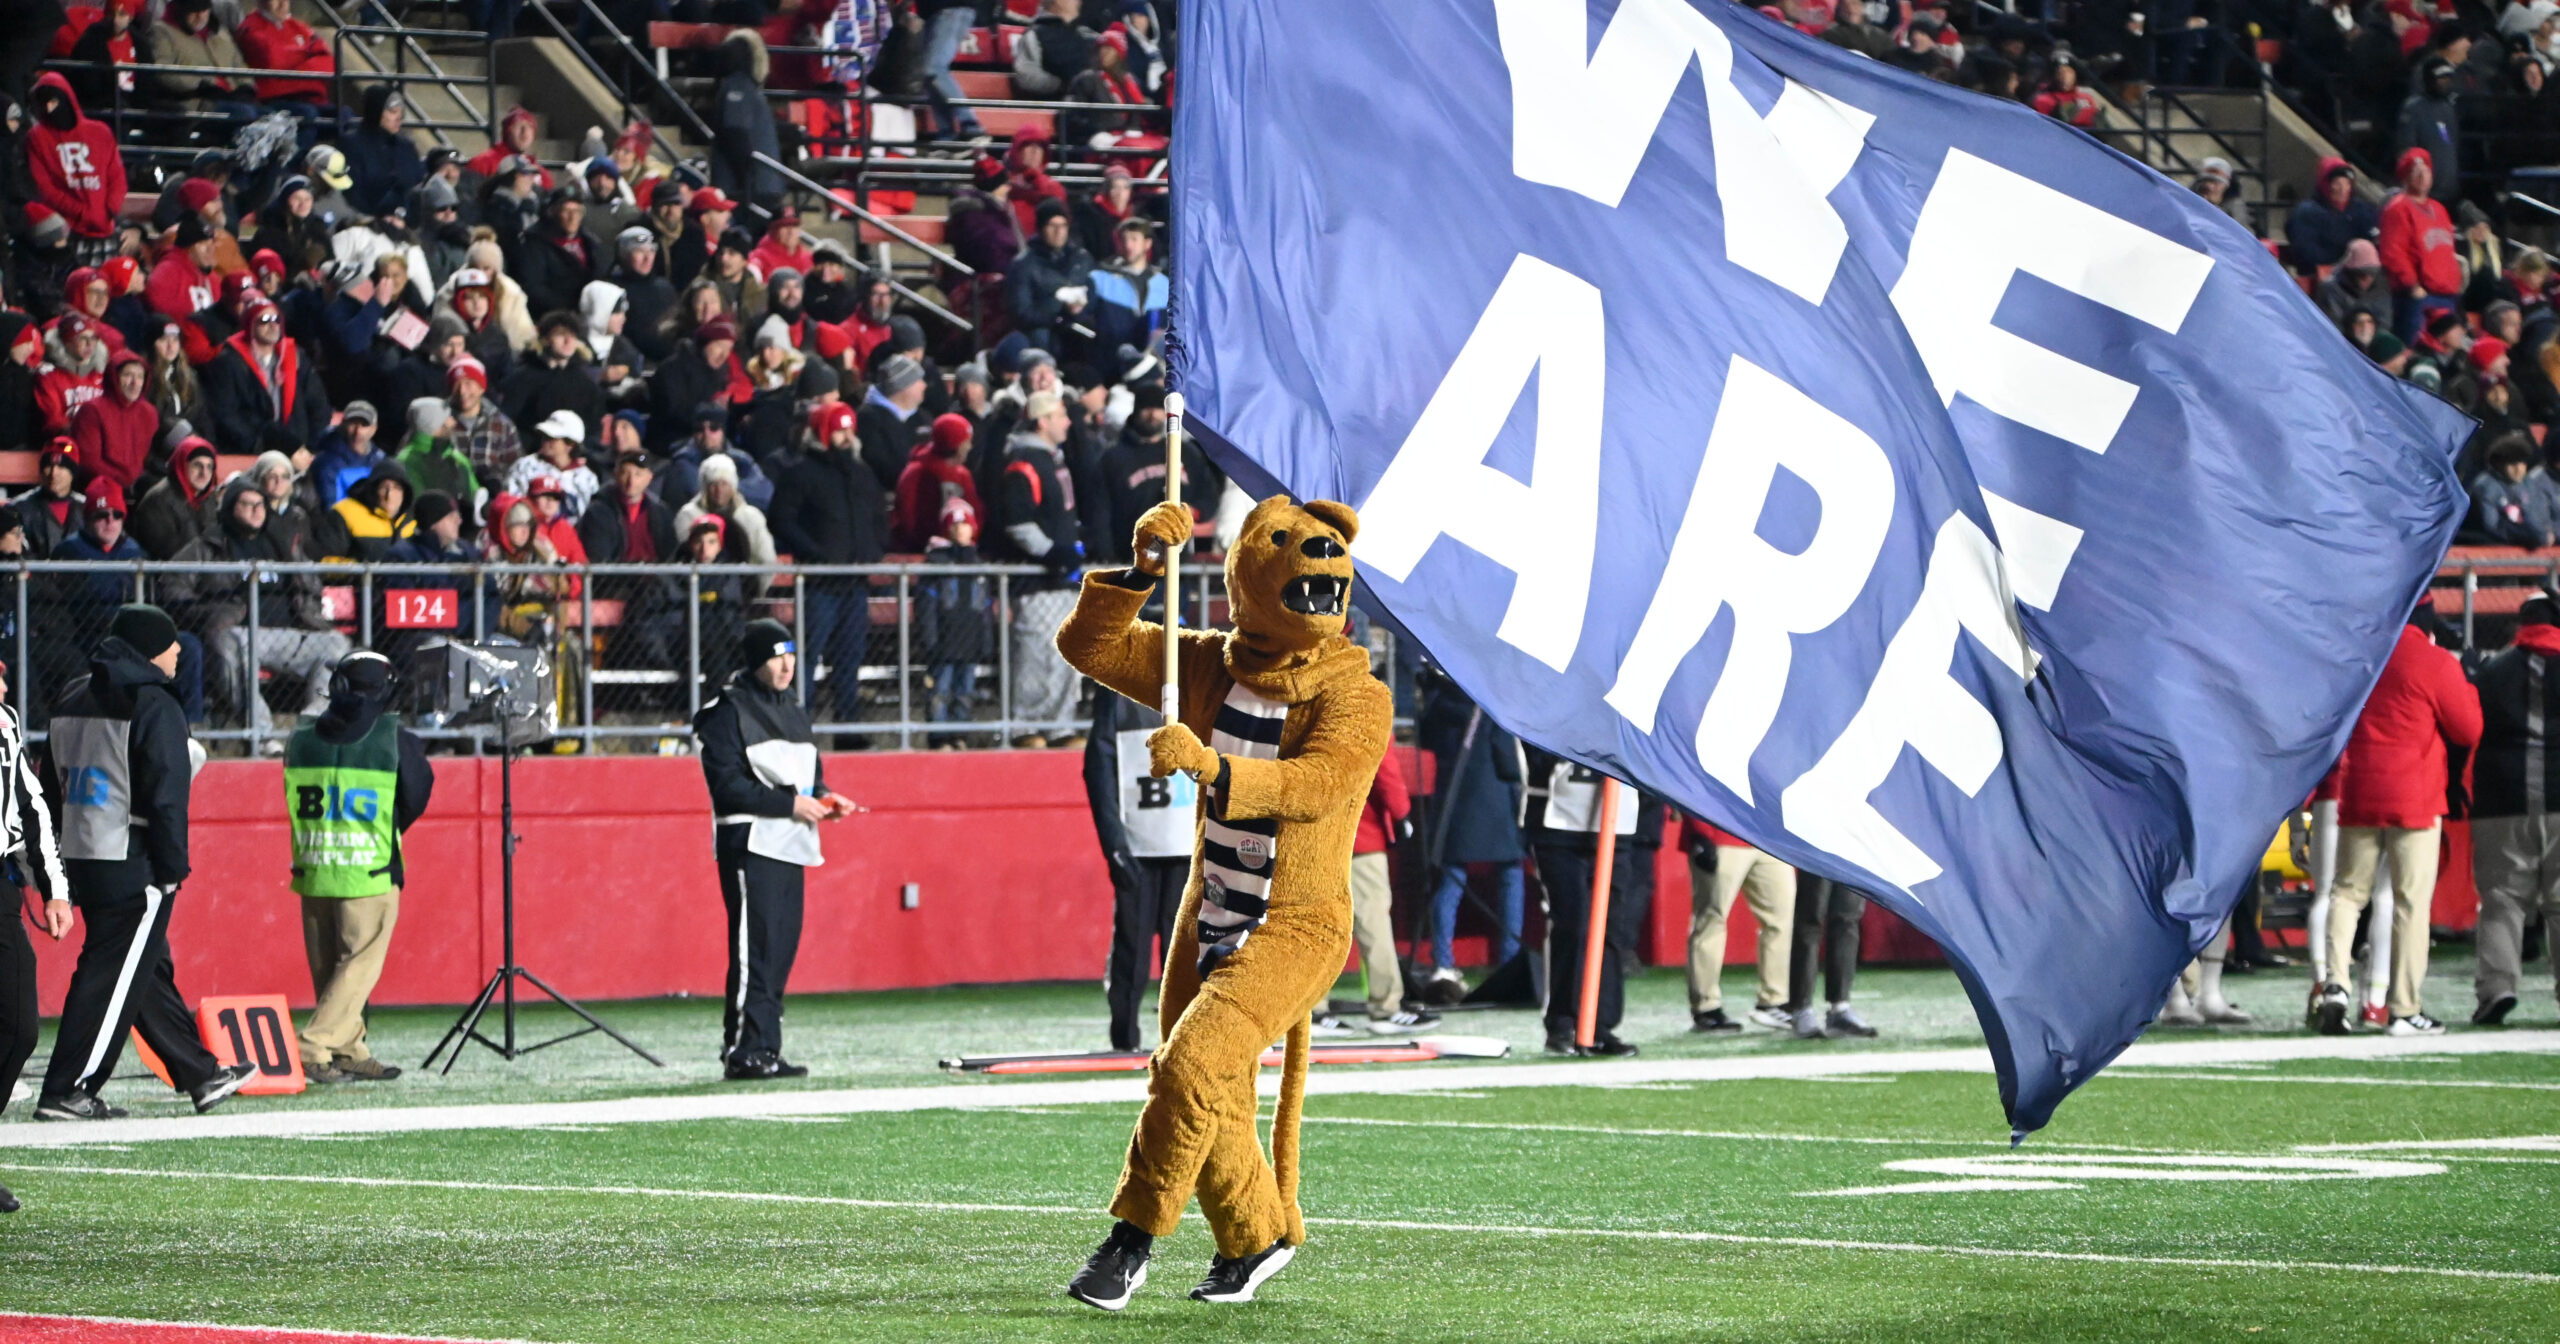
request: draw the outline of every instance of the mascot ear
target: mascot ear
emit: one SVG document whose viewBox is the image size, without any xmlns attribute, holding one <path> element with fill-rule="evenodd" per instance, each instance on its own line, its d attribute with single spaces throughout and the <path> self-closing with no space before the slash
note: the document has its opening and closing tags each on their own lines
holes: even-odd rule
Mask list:
<svg viewBox="0 0 2560 1344">
<path fill-rule="evenodd" d="M 1346 545 L 1354 541 L 1359 527 L 1359 522 L 1355 511 L 1348 505 L 1328 500 L 1317 500 L 1304 505 L 1307 513 L 1340 531 Z"/>
</svg>

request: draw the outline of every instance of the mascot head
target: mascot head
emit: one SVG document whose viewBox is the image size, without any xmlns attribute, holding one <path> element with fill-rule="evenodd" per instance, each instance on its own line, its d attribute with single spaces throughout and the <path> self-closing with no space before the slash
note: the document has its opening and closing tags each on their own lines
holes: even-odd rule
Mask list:
<svg viewBox="0 0 2560 1344">
<path fill-rule="evenodd" d="M 1358 529 L 1357 515 L 1348 505 L 1320 499 L 1301 507 L 1282 494 L 1261 501 L 1249 514 L 1226 559 L 1226 576 L 1236 641 L 1258 659 L 1273 663 L 1312 649 L 1341 634 L 1344 625 L 1353 572 L 1349 549 Z"/>
</svg>

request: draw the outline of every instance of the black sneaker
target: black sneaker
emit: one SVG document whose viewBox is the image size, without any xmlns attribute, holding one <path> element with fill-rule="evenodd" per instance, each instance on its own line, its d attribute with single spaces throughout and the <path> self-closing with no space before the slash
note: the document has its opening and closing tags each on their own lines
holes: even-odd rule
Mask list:
<svg viewBox="0 0 2560 1344">
<path fill-rule="evenodd" d="M 1544 1052 L 1550 1055 L 1568 1057 L 1580 1055 L 1580 1049 L 1574 1040 L 1571 1031 L 1561 1033 L 1549 1033 L 1544 1044 Z"/>
<path fill-rule="evenodd" d="M 2343 985 L 2332 982 L 2321 987 L 2313 1007 L 2314 1026 L 2319 1034 L 2330 1036 L 2342 1036 L 2350 1034 L 2350 1016 L 2353 1006 L 2349 992 Z"/>
<path fill-rule="evenodd" d="M 794 1079 L 808 1076 L 809 1068 L 791 1063 L 776 1055 L 774 1059 L 774 1071 L 772 1077 L 784 1079 Z"/>
<path fill-rule="evenodd" d="M 1692 1032 L 1702 1034 L 1737 1034 L 1743 1030 L 1742 1025 L 1729 1017 L 1720 1007 L 1693 1014 Z"/>
<path fill-rule="evenodd" d="M 237 1093 L 257 1072 L 256 1065 L 244 1063 L 219 1069 L 210 1078 L 189 1091 L 194 1108 L 198 1114 L 207 1113 Z"/>
<path fill-rule="evenodd" d="M 2502 1026 L 2505 1020 L 2518 1004 L 2518 997 L 2509 992 L 2479 1005 L 2470 1019 L 2472 1024 L 2478 1026 Z"/>
<path fill-rule="evenodd" d="M 1116 1312 L 1124 1308 L 1146 1280 L 1153 1238 L 1124 1221 L 1117 1225 L 1067 1286 L 1068 1296 L 1099 1309 Z"/>
<path fill-rule="evenodd" d="M 1294 1257 L 1294 1248 L 1284 1241 L 1275 1241 L 1272 1245 L 1253 1255 L 1239 1258 L 1214 1257 L 1208 1275 L 1188 1294 L 1193 1300 L 1222 1303 L 1251 1301 L 1258 1287 L 1282 1269 Z"/>
<path fill-rule="evenodd" d="M 90 1094 L 75 1093 L 65 1097 L 48 1097 L 40 1099 L 35 1110 L 35 1119 L 42 1121 L 100 1121 L 126 1118 L 129 1113 L 125 1109 L 107 1104 Z"/>
<path fill-rule="evenodd" d="M 1607 1032 L 1596 1033 L 1594 1044 L 1581 1052 L 1587 1056 L 1610 1058 L 1633 1057 L 1639 1053 L 1639 1048 L 1634 1044 L 1626 1042 Z"/>
<path fill-rule="evenodd" d="M 787 1076 L 782 1071 L 784 1065 L 776 1053 L 769 1051 L 756 1051 L 737 1056 L 725 1066 L 724 1077 L 731 1081 L 758 1081 L 778 1079 Z"/>
<path fill-rule="evenodd" d="M 0 1186 L 0 1214 L 14 1213 L 19 1210 L 21 1206 L 19 1202 L 5 1186 Z"/>
</svg>

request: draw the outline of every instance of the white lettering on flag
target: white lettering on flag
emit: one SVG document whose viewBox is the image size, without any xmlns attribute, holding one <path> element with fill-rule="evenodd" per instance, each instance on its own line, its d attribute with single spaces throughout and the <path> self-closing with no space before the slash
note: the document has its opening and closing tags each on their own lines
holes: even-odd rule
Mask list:
<svg viewBox="0 0 2560 1344">
<path fill-rule="evenodd" d="M 2004 747 L 1997 720 L 1949 671 L 1959 637 L 1968 632 L 2023 680 L 2031 668 L 1999 552 L 1978 526 L 1961 513 L 1951 516 L 1938 532 L 1919 599 L 1888 645 L 1882 664 L 1858 711 L 1814 767 L 1785 788 L 1781 802 L 1785 828 L 1816 848 L 1845 859 L 1908 891 L 1941 872 L 1941 865 L 1882 816 L 1870 801 L 1908 746 L 1969 798 L 1978 792 L 2003 757 Z"/>
<path fill-rule="evenodd" d="M 2106 452 L 2134 403 L 2137 387 L 1996 327 L 1992 320 L 2016 273 L 2025 273 L 2174 334 L 2180 328 L 2213 265 L 2211 257 L 1961 150 L 1951 148 L 1917 218 L 1904 271 L 1890 295 L 1945 404 L 1962 393 L 1992 412 L 2099 453 Z"/>
<path fill-rule="evenodd" d="M 1682 521 L 1652 600 L 1606 700 L 1639 729 L 1651 733 L 1660 698 L 1671 676 L 1726 605 L 1735 612 L 1730 650 L 1696 729 L 1696 749 L 1705 772 L 1746 800 L 1752 797 L 1748 762 L 1776 718 L 1791 667 L 1791 636 L 1824 630 L 1848 610 L 1865 584 L 1892 522 L 1895 488 L 1890 462 L 1875 440 L 1801 391 L 1737 355 L 1731 359 L 1725 387 Z M 1820 500 L 1819 521 L 1811 540 L 1796 554 L 1780 550 L 1754 532 L 1780 466 L 1806 481 Z"/>
<path fill-rule="evenodd" d="M 1702 71 L 1728 260 L 1819 306 L 1849 241 L 1845 224 L 1825 200 L 1853 166 L 1874 116 L 1789 80 L 1765 120 L 1750 107 L 1732 81 L 1733 50 L 1725 34 L 1683 0 L 1623 0 L 1593 49 L 1585 0 L 1495 0 L 1500 43 L 1510 75 L 1513 113 L 1513 172 L 1521 179 L 1570 190 L 1614 209 L 1620 204 L 1693 58 Z"/>
<path fill-rule="evenodd" d="M 1602 296 L 1595 286 L 1535 257 L 1517 257 L 1441 384 L 1359 511 L 1361 560 L 1401 584 L 1443 534 L 1512 571 L 1516 582 L 1497 636 L 1559 673 L 1571 662 L 1583 625 L 1597 541 L 1601 431 L 1606 345 Z M 1530 480 L 1526 485 L 1484 462 L 1533 373 L 1540 379 Z"/>
</svg>

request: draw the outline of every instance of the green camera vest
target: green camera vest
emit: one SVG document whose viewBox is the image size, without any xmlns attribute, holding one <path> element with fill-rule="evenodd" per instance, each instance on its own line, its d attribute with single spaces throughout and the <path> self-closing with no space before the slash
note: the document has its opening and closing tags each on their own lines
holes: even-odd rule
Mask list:
<svg viewBox="0 0 2560 1344">
<path fill-rule="evenodd" d="M 291 734 L 285 754 L 284 786 L 293 846 L 293 890 L 304 896 L 352 899 L 386 894 L 394 888 L 389 871 L 397 843 L 394 813 L 399 757 L 399 727 L 395 716 L 385 712 L 362 739 L 346 745 L 328 743 L 308 723 Z"/>
</svg>

